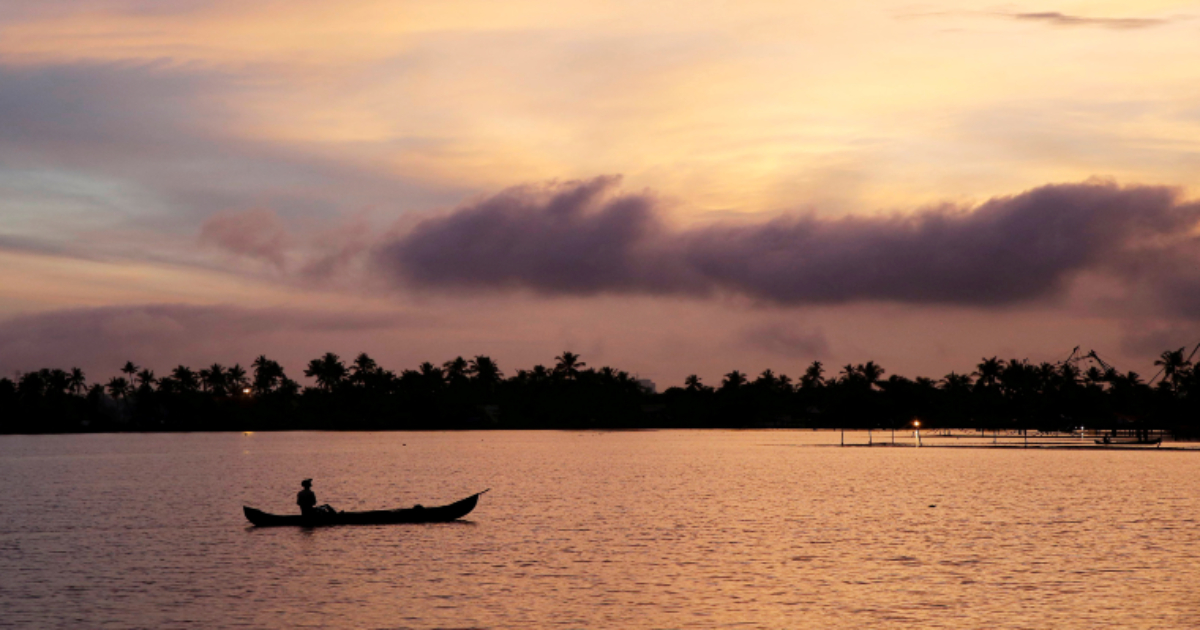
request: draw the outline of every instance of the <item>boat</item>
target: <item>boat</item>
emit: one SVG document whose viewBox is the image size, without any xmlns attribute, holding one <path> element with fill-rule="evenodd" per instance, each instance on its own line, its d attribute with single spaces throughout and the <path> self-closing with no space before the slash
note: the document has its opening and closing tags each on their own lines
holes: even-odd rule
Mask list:
<svg viewBox="0 0 1200 630">
<path fill-rule="evenodd" d="M 412 508 L 351 512 L 332 512 L 307 515 L 277 515 L 246 506 L 242 507 L 246 518 L 254 525 L 259 527 L 282 526 L 299 526 L 308 527 L 342 525 L 367 525 L 450 522 L 464 517 L 476 507 L 479 497 L 489 490 L 485 490 L 474 495 L 447 505 L 436 507 L 424 507 L 419 505 Z"/>
</svg>

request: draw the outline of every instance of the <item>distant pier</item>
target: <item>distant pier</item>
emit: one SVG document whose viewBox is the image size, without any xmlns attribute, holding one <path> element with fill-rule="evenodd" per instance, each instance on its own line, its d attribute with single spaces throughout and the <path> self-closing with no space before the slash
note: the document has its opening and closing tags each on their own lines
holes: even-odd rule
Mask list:
<svg viewBox="0 0 1200 630">
<path fill-rule="evenodd" d="M 1013 429 L 997 430 L 943 429 L 917 431 L 909 427 L 902 430 L 880 429 L 841 429 L 837 447 L 887 447 L 1020 449 L 1121 450 L 1159 450 L 1170 451 L 1191 450 L 1200 451 L 1200 443 L 1176 440 L 1170 430 L 1102 429 L 1085 429 L 1073 432 L 1049 432 Z"/>
</svg>

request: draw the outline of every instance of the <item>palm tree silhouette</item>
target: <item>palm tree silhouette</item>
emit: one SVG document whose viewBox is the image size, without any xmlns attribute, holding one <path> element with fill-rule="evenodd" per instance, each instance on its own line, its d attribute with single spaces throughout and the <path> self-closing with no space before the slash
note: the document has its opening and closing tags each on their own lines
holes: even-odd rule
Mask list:
<svg viewBox="0 0 1200 630">
<path fill-rule="evenodd" d="M 202 388 L 216 396 L 223 396 L 227 395 L 226 379 L 227 380 L 225 369 L 222 365 L 215 363 L 207 369 L 201 369 L 199 373 Z"/>
<path fill-rule="evenodd" d="M 87 388 L 86 379 L 83 370 L 77 367 L 71 369 L 68 380 L 68 390 L 73 394 L 78 394 L 82 392 Z"/>
<path fill-rule="evenodd" d="M 265 355 L 261 355 L 254 360 L 251 366 L 254 370 L 254 377 L 252 387 L 256 395 L 262 396 L 276 390 L 286 378 L 283 370 L 278 362 L 268 359 Z"/>
<path fill-rule="evenodd" d="M 459 356 L 454 359 L 447 361 L 443 364 L 443 368 L 446 379 L 450 385 L 458 385 L 468 380 L 469 363 L 461 356 Z"/>
<path fill-rule="evenodd" d="M 690 374 L 685 380 L 685 390 L 692 392 L 704 391 L 706 388 L 702 383 L 700 377 L 695 374 Z"/>
<path fill-rule="evenodd" d="M 533 367 L 529 374 L 531 382 L 536 383 L 540 383 L 548 381 L 553 373 L 543 365 L 539 364 Z"/>
<path fill-rule="evenodd" d="M 1060 387 L 1068 389 L 1072 388 L 1078 385 L 1080 370 L 1074 363 L 1066 362 L 1059 366 L 1058 375 Z"/>
<path fill-rule="evenodd" d="M 941 381 L 941 387 L 944 391 L 951 392 L 968 392 L 972 384 L 972 377 L 969 375 L 963 375 L 952 372 L 943 377 Z"/>
<path fill-rule="evenodd" d="M 136 376 L 136 380 L 139 387 L 147 389 L 152 387 L 156 382 L 155 376 L 153 371 L 147 368 L 141 370 Z"/>
<path fill-rule="evenodd" d="M 376 361 L 370 357 L 367 353 L 363 352 L 356 357 L 349 369 L 350 374 L 349 381 L 357 385 L 365 385 L 370 378 L 381 370 Z"/>
<path fill-rule="evenodd" d="M 735 391 L 746 384 L 747 380 L 745 374 L 737 370 L 734 370 L 724 376 L 722 383 L 721 389 L 728 391 Z"/>
<path fill-rule="evenodd" d="M 437 392 L 444 388 L 445 384 L 445 379 L 442 369 L 429 362 L 424 362 L 418 368 L 421 381 L 428 392 Z"/>
<path fill-rule="evenodd" d="M 850 385 L 859 381 L 860 377 L 857 367 L 852 364 L 848 364 L 844 366 L 839 374 L 841 375 L 839 381 L 844 384 Z"/>
<path fill-rule="evenodd" d="M 52 369 L 48 370 L 40 370 L 47 385 L 47 392 L 57 395 L 64 395 L 68 392 L 70 385 L 70 375 L 62 369 Z"/>
<path fill-rule="evenodd" d="M 823 375 L 824 371 L 823 364 L 819 361 L 814 361 L 806 370 L 800 381 L 800 387 L 803 389 L 813 389 L 821 387 L 824 383 Z"/>
<path fill-rule="evenodd" d="M 586 363 L 579 361 L 579 355 L 565 350 L 560 356 L 554 357 L 557 362 L 553 372 L 569 380 L 573 380 L 577 378 L 581 368 L 585 367 Z"/>
<path fill-rule="evenodd" d="M 186 366 L 180 365 L 172 370 L 171 377 L 175 382 L 181 392 L 194 392 L 198 390 L 199 384 L 196 373 Z"/>
<path fill-rule="evenodd" d="M 246 370 L 236 363 L 230 367 L 226 373 L 227 384 L 231 390 L 231 393 L 237 394 L 242 393 L 249 385 Z"/>
<path fill-rule="evenodd" d="M 473 381 L 482 386 L 489 389 L 499 384 L 503 380 L 503 375 L 497 365 L 491 358 L 481 355 L 477 355 L 470 362 L 467 371 L 472 377 Z"/>
<path fill-rule="evenodd" d="M 125 374 L 131 379 L 138 372 L 140 368 L 131 361 L 127 361 L 120 371 Z"/>
<path fill-rule="evenodd" d="M 885 372 L 883 368 L 872 361 L 866 363 L 858 366 L 858 372 L 865 382 L 868 388 L 873 388 L 880 380 Z"/>
<path fill-rule="evenodd" d="M 130 388 L 129 382 L 124 377 L 113 377 L 107 385 L 107 389 L 110 395 L 114 398 L 125 398 L 129 394 Z"/>
<path fill-rule="evenodd" d="M 997 383 L 1003 368 L 1002 363 L 994 356 L 990 358 L 984 358 L 978 366 L 974 376 L 978 377 L 976 383 L 976 387 L 981 387 L 987 389 L 995 387 Z"/>
<path fill-rule="evenodd" d="M 330 392 L 343 382 L 347 374 L 347 369 L 338 356 L 332 352 L 328 352 L 320 358 L 310 361 L 304 375 L 311 378 L 315 378 L 319 386 L 325 390 Z"/>
<path fill-rule="evenodd" d="M 1180 379 L 1186 374 L 1187 367 L 1191 365 L 1189 361 L 1185 359 L 1183 355 L 1185 348 L 1182 347 L 1173 351 L 1169 350 L 1162 353 L 1159 359 L 1154 362 L 1154 366 L 1160 366 L 1163 377 L 1163 382 L 1169 382 L 1171 391 L 1178 391 Z"/>
</svg>

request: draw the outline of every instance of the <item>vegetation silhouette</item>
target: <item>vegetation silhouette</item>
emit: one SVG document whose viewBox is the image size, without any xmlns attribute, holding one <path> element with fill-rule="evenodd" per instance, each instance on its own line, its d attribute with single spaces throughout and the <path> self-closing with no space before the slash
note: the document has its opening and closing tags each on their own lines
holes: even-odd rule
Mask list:
<svg viewBox="0 0 1200 630">
<path fill-rule="evenodd" d="M 574 352 L 563 351 L 552 366 L 536 365 L 507 377 L 490 356 L 456 357 L 438 365 L 428 362 L 396 374 L 361 352 L 348 366 L 337 354 L 327 353 L 309 362 L 302 373 L 313 382 L 306 387 L 288 377 L 280 363 L 260 355 L 246 368 L 217 364 L 195 371 L 181 364 L 159 378 L 153 370 L 128 362 L 108 382 L 89 385 L 82 369 L 43 369 L 0 379 L 0 433 L 145 431 L 384 430 L 646 428 L 758 428 L 763 427 L 881 429 L 906 427 L 919 418 L 924 428 L 1058 432 L 1084 427 L 1148 437 L 1152 431 L 1168 432 L 1176 439 L 1200 439 L 1200 369 L 1192 362 L 1200 344 L 1188 355 L 1185 348 L 1164 351 L 1155 363 L 1160 372 L 1147 381 L 1134 372 L 1119 372 L 1093 351 L 1055 364 L 985 356 L 971 374 L 950 373 L 939 379 L 890 375 L 875 362 L 845 365 L 832 376 L 818 360 L 809 365 L 797 381 L 768 369 L 753 379 L 737 369 L 727 373 L 717 387 L 706 385 L 694 374 L 662 393 L 651 392 L 628 373 L 611 367 L 591 368 Z"/>
</svg>

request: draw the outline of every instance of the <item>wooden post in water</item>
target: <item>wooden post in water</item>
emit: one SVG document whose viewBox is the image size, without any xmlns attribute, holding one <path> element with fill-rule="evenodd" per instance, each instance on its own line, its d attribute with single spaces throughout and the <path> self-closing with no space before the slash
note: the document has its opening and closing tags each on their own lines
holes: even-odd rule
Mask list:
<svg viewBox="0 0 1200 630">
<path fill-rule="evenodd" d="M 845 447 L 844 446 L 844 428 L 841 432 L 841 446 Z"/>
</svg>

